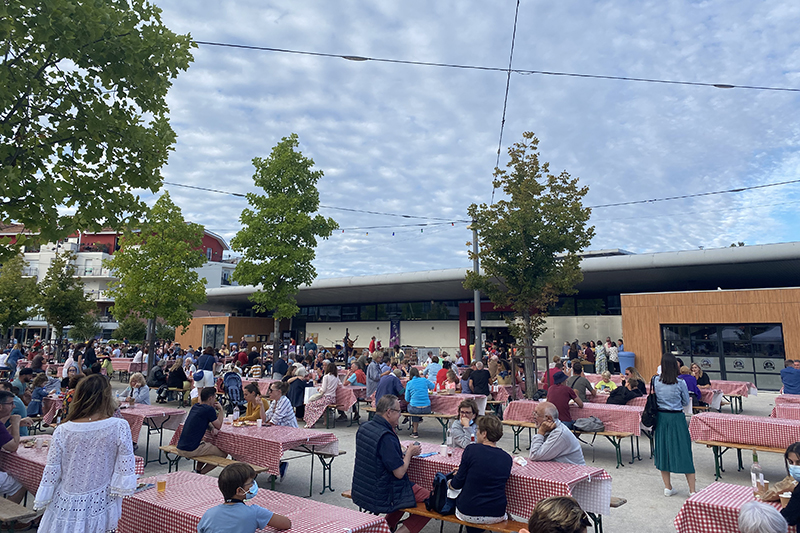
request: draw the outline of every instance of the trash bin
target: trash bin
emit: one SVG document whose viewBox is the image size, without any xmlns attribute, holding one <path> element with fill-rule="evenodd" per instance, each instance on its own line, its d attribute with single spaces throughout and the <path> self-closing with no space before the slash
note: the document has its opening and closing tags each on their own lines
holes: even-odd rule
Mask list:
<svg viewBox="0 0 800 533">
<path fill-rule="evenodd" d="M 635 353 L 633 352 L 622 351 L 618 353 L 620 369 L 620 373 L 624 374 L 625 369 L 628 367 L 635 367 Z"/>
</svg>

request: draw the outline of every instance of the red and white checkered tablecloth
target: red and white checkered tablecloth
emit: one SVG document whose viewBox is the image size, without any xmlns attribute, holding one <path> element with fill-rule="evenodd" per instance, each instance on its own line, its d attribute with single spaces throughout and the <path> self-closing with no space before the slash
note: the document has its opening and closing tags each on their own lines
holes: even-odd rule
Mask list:
<svg viewBox="0 0 800 533">
<path fill-rule="evenodd" d="M 308 426 L 313 426 L 324 413 L 329 404 L 323 397 L 307 404 L 306 403 L 304 419 Z M 347 411 L 355 404 L 357 400 L 354 392 L 350 387 L 338 386 L 336 390 L 336 404 L 338 410 Z"/>
<path fill-rule="evenodd" d="M 791 420 L 800 421 L 800 404 L 793 404 L 786 403 L 775 405 L 770 416 L 773 418 L 786 419 Z"/>
<path fill-rule="evenodd" d="M 430 394 L 431 407 L 431 411 L 438 414 L 457 415 L 459 405 L 463 400 L 471 399 L 475 400 L 479 410 L 479 414 L 483 415 L 485 413 L 487 397 L 483 395 L 469 394 Z"/>
<path fill-rule="evenodd" d="M 606 404 L 609 397 L 609 393 L 598 393 L 593 397 L 587 397 L 587 402 L 591 403 L 600 404 Z M 631 399 L 626 405 L 630 406 L 639 407 L 643 407 L 646 405 L 647 397 L 645 396 L 635 398 Z"/>
<path fill-rule="evenodd" d="M 584 373 L 585 377 L 589 380 L 592 385 L 596 385 L 598 382 L 602 381 L 602 377 L 600 374 Z M 616 385 L 620 385 L 625 376 L 621 375 L 613 374 L 611 377 L 612 383 L 613 381 Z"/>
<path fill-rule="evenodd" d="M 43 417 L 42 419 L 43 423 L 48 424 L 52 423 L 63 406 L 63 398 L 56 398 L 48 396 L 43 399 Z"/>
<path fill-rule="evenodd" d="M 366 399 L 366 386 L 358 385 L 347 385 L 346 388 L 352 391 L 356 399 L 362 400 Z"/>
<path fill-rule="evenodd" d="M 504 420 L 513 421 L 530 422 L 534 422 L 534 411 L 538 402 L 530 400 L 517 400 L 509 403 L 504 410 L 503 415 Z"/>
<path fill-rule="evenodd" d="M 780 404 L 800 404 L 800 395 L 786 394 L 781 394 L 775 398 L 775 402 L 774 402 L 776 406 Z"/>
<path fill-rule="evenodd" d="M 21 444 L 15 453 L 0 452 L 0 471 L 4 471 L 20 482 L 30 494 L 35 494 L 38 489 L 46 463 L 49 447 L 35 448 L 26 448 Z M 144 458 L 135 455 L 135 474 L 140 477 L 144 471 Z M 51 435 L 37 435 L 35 439 L 43 439 L 47 441 L 51 439 Z M 29 440 L 35 437 L 23 437 L 22 442 Z"/>
<path fill-rule="evenodd" d="M 144 368 L 145 363 L 138 363 L 134 364 L 132 358 L 111 358 L 112 367 L 114 371 L 119 371 L 124 370 L 132 373 L 135 372 L 141 372 Z"/>
<path fill-rule="evenodd" d="M 715 482 L 687 499 L 674 520 L 674 524 L 678 533 L 739 533 L 738 518 L 740 508 L 746 503 L 754 500 L 752 487 Z M 774 507 L 780 510 L 780 502 L 763 502 Z M 796 526 L 789 526 L 789 533 L 796 533 Z"/>
<path fill-rule="evenodd" d="M 536 503 L 545 498 L 553 496 L 570 495 L 576 498 L 584 511 L 609 515 L 612 480 L 611 476 L 604 470 L 596 467 L 550 462 L 537 462 L 529 461 L 525 467 L 513 463 L 511 476 L 506 486 L 506 494 L 508 502 L 508 512 L 523 520 L 528 520 Z M 462 450 L 454 447 L 452 458 L 439 454 L 424 458 L 414 457 L 409 465 L 408 474 L 411 481 L 431 491 L 434 477 L 437 472 L 448 473 L 460 464 Z M 438 452 L 441 446 L 426 443 L 421 443 L 423 453 Z M 411 441 L 402 443 L 407 446 Z"/>
<path fill-rule="evenodd" d="M 494 401 L 509 402 L 512 398 L 514 386 L 510 385 L 501 385 L 497 386 L 493 386 L 491 394 Z M 524 399 L 524 388 L 517 385 L 516 388 L 516 399 Z"/>
<path fill-rule="evenodd" d="M 212 507 L 222 504 L 223 500 L 218 488 L 216 478 L 183 471 L 166 474 L 166 492 L 158 493 L 155 487 L 141 491 L 123 500 L 122 511 L 118 526 L 118 533 L 133 533 L 162 531 L 172 533 L 196 533 L 198 524 L 205 511 Z M 340 532 L 363 533 L 390 533 L 383 516 L 377 516 L 300 497 L 268 490 L 261 488 L 258 493 L 247 505 L 259 505 L 275 513 L 286 516 L 292 521 L 292 527 L 286 533 L 319 533 Z M 155 484 L 157 477 L 142 480 Z M 276 531 L 269 527 L 261 531 Z"/>
<path fill-rule="evenodd" d="M 570 405 L 570 413 L 573 420 L 594 416 L 601 420 L 608 431 L 631 433 L 637 436 L 641 434 L 640 424 L 643 407 L 627 405 L 611 405 L 603 403 L 594 403 L 586 402 L 582 409 L 573 404 Z M 504 420 L 509 420 L 529 422 L 534 422 L 533 416 L 537 402 L 526 400 L 517 400 L 509 403 L 504 412 Z"/>
<path fill-rule="evenodd" d="M 150 405 L 136 404 L 132 407 L 127 407 L 120 410 L 121 416 L 129 423 L 131 431 L 133 442 L 138 444 L 138 440 L 142 426 L 146 419 L 150 419 L 153 423 L 160 426 L 163 421 L 164 423 L 163 427 L 167 429 L 176 429 L 183 421 L 187 413 L 181 409 Z M 165 422 L 163 420 L 169 417 Z"/>
<path fill-rule="evenodd" d="M 754 384 L 749 382 L 721 380 L 710 380 L 710 384 L 713 389 L 721 390 L 724 395 L 737 395 L 745 397 L 748 397 L 750 393 L 756 394 L 757 390 Z"/>
<path fill-rule="evenodd" d="M 714 441 L 739 444 L 754 445 L 785 449 L 791 444 L 800 440 L 800 421 L 775 418 L 705 412 L 692 416 L 689 425 L 690 434 L 693 441 Z"/>
<path fill-rule="evenodd" d="M 260 393 L 263 397 L 267 398 L 269 393 L 269 386 L 277 380 L 266 378 L 262 378 L 258 379 L 242 379 L 242 388 L 246 387 L 250 383 L 254 383 L 258 386 Z"/>
<path fill-rule="evenodd" d="M 278 474 L 280 461 L 284 452 L 292 449 L 313 448 L 315 452 L 339 455 L 338 439 L 333 433 L 306 429 L 281 426 L 258 427 L 254 426 L 234 427 L 229 424 L 223 424 L 222 428 L 216 436 L 212 436 L 210 432 L 205 433 L 204 440 L 213 444 L 223 451 L 231 455 L 234 459 L 267 468 L 271 474 Z M 170 442 L 171 445 L 177 445 L 183 427 L 182 423 L 176 430 Z"/>
</svg>

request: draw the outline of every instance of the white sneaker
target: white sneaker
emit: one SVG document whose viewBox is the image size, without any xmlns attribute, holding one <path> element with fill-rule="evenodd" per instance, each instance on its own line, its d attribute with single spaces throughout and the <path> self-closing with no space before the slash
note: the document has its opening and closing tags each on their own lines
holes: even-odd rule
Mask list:
<svg viewBox="0 0 800 533">
<path fill-rule="evenodd" d="M 673 489 L 669 489 L 665 488 L 664 491 L 665 498 L 666 497 L 670 497 L 678 493 L 678 490 L 674 488 Z"/>
</svg>

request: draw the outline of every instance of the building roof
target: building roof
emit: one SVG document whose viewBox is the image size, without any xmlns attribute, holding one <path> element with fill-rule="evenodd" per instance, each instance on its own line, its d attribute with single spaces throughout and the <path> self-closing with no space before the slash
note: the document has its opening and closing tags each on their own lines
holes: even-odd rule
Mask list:
<svg viewBox="0 0 800 533">
<path fill-rule="evenodd" d="M 800 269 L 800 242 L 700 250 L 642 254 L 632 254 L 619 251 L 606 250 L 599 253 L 586 253 L 581 263 L 584 279 L 577 287 L 580 295 L 586 297 L 609 294 L 647 292 L 784 287 L 796 286 Z M 464 300 L 473 298 L 473 292 L 464 289 L 463 282 L 468 268 L 451 269 L 351 277 L 318 279 L 308 286 L 302 285 L 297 297 L 299 305 L 322 305 L 441 300 Z M 253 286 L 227 286 L 207 290 L 207 301 L 200 309 L 223 311 L 250 308 L 248 296 L 254 292 Z"/>
</svg>

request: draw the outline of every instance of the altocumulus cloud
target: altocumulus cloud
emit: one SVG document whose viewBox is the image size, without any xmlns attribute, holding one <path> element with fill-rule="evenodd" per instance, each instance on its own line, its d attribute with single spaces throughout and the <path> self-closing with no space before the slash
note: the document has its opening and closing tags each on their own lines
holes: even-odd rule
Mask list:
<svg viewBox="0 0 800 533">
<path fill-rule="evenodd" d="M 391 64 L 200 46 L 190 70 L 179 77 L 169 95 L 173 125 L 180 137 L 163 175 L 169 181 L 238 192 L 253 191 L 251 158 L 265 157 L 282 136 L 297 132 L 304 152 L 326 173 L 319 186 L 322 205 L 461 220 L 471 202 L 489 202 L 506 80 L 504 73 Z M 588 206 L 757 185 L 800 177 L 800 94 L 512 74 L 501 161 L 504 165 L 507 147 L 529 129 L 539 135 L 542 154 L 554 173 L 565 169 L 590 187 Z M 742 0 L 693 2 L 551 1 L 521 1 L 514 57 L 514 68 L 749 85 L 800 87 L 800 6 L 790 0 L 762 4 Z M 158 0 L 167 25 L 198 40 L 354 55 L 502 67 L 507 66 L 515 2 L 411 1 L 390 3 L 309 1 L 297 2 Z M 594 210 L 592 220 L 598 231 L 591 248 L 619 247 L 638 252 L 798 240 L 797 184 L 735 194 Z M 401 226 L 424 221 L 323 209 L 345 229 L 319 245 L 316 266 L 321 277 L 471 266 L 464 247 L 471 234 L 462 223 L 421 228 Z M 187 217 L 230 239 L 239 227 L 238 216 L 245 203 L 241 198 L 167 186 Z"/>
</svg>

